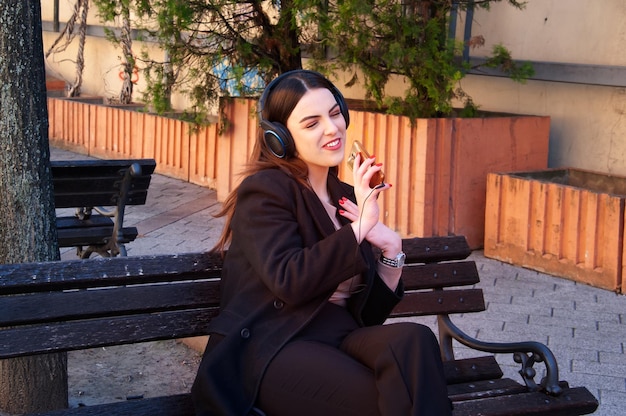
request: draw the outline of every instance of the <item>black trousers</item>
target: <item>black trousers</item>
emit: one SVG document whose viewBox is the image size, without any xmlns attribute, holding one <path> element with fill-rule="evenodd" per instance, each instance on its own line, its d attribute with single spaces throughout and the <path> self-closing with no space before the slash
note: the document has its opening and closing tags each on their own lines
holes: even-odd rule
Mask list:
<svg viewBox="0 0 626 416">
<path fill-rule="evenodd" d="M 257 404 L 268 416 L 319 415 L 331 416 L 370 415 L 397 416 L 421 415 L 438 416 L 451 415 L 451 409 L 437 341 L 429 327 L 412 323 L 401 323 L 361 328 L 344 308 L 329 303 L 318 317 L 298 336 L 284 347 L 270 364 L 261 383 Z"/>
</svg>

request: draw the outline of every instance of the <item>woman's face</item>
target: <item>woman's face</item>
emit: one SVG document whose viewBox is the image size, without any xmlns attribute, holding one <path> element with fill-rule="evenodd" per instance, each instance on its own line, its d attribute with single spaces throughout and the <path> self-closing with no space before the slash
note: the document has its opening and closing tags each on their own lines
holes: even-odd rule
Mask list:
<svg viewBox="0 0 626 416">
<path fill-rule="evenodd" d="M 334 96 L 328 89 L 318 88 L 306 92 L 295 107 L 287 121 L 287 127 L 294 140 L 297 154 L 307 165 L 310 171 L 322 168 L 326 169 L 340 164 L 343 159 L 346 140 L 346 123 Z"/>
</svg>

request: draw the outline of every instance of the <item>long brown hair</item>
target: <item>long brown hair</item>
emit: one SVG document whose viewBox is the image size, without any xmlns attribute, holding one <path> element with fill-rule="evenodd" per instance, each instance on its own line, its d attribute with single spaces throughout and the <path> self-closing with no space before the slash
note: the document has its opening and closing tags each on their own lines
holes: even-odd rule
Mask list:
<svg viewBox="0 0 626 416">
<path fill-rule="evenodd" d="M 280 81 L 274 85 L 270 84 L 272 90 L 263 94 L 263 108 L 259 109 L 259 116 L 268 121 L 280 123 L 285 126 L 290 115 L 295 107 L 306 92 L 313 89 L 323 88 L 332 91 L 336 91 L 335 86 L 321 74 L 311 71 L 300 71 L 296 70 L 282 75 Z M 304 186 L 309 186 L 307 182 L 308 170 L 307 164 L 296 155 L 292 157 L 282 159 L 275 156 L 268 147 L 262 129 L 258 129 L 256 142 L 249 160 L 241 174 L 244 178 L 266 169 L 280 169 L 286 172 Z M 238 186 L 226 198 L 221 210 L 214 216 L 226 218 L 224 228 L 220 237 L 212 252 L 224 252 L 231 240 L 232 236 L 231 222 L 236 207 Z"/>
</svg>

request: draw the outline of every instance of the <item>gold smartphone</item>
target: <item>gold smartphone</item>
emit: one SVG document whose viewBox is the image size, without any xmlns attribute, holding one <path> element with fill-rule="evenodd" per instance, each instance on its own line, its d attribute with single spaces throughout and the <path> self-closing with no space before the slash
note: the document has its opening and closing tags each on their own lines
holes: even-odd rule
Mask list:
<svg viewBox="0 0 626 416">
<path fill-rule="evenodd" d="M 369 153 L 365 150 L 363 146 L 359 141 L 355 140 L 353 144 L 352 148 L 347 160 L 347 163 L 350 169 L 353 170 L 354 161 L 357 154 L 360 154 L 361 160 L 361 164 L 366 158 L 370 158 Z M 384 180 L 385 176 L 382 171 L 377 171 L 372 177 L 369 184 L 370 188 L 376 188 L 377 186 L 384 185 Z"/>
</svg>

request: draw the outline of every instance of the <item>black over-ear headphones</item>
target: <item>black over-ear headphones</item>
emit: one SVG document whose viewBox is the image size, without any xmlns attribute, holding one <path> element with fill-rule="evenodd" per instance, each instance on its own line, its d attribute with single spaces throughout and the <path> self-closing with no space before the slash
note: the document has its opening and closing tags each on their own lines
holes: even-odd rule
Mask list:
<svg viewBox="0 0 626 416">
<path fill-rule="evenodd" d="M 266 87 L 258 102 L 258 114 L 261 128 L 267 145 L 270 151 L 278 158 L 292 158 L 295 154 L 295 143 L 289 131 L 286 126 L 279 122 L 273 122 L 263 119 L 262 112 L 267 98 L 276 85 L 286 78 L 299 74 L 309 74 L 316 75 L 325 79 L 323 75 L 315 71 L 299 69 L 286 72 L 280 75 L 269 83 Z M 335 98 L 346 123 L 346 128 L 349 124 L 349 116 L 348 107 L 344 98 L 340 91 L 329 81 L 329 89 Z"/>
</svg>

